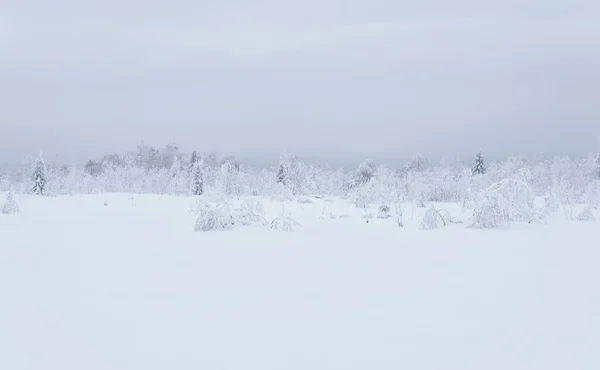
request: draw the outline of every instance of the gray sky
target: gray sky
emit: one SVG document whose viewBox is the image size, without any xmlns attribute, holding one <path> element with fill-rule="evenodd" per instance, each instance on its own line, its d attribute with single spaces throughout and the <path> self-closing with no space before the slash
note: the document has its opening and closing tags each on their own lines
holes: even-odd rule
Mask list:
<svg viewBox="0 0 600 370">
<path fill-rule="evenodd" d="M 480 148 L 492 156 L 523 152 L 567 152 L 582 154 L 595 150 L 600 129 L 600 4 L 594 0 L 535 1 L 425 0 L 305 0 L 301 1 L 193 0 L 174 1 L 136 0 L 1 0 L 0 5 L 0 163 L 16 162 L 41 150 L 66 162 L 132 148 L 142 140 L 159 146 L 174 141 L 187 150 L 215 150 L 241 155 L 274 154 L 286 150 L 316 157 L 407 157 L 419 152 L 432 157 L 470 154 Z"/>
</svg>

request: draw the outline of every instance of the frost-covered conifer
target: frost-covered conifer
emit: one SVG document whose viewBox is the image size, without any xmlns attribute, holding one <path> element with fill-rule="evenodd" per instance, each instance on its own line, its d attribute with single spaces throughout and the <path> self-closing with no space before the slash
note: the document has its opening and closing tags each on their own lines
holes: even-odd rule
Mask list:
<svg viewBox="0 0 600 370">
<path fill-rule="evenodd" d="M 204 192 L 204 181 L 203 170 L 202 165 L 200 161 L 196 161 L 193 168 L 192 173 L 192 187 L 191 185 L 193 195 L 202 195 Z"/>
<path fill-rule="evenodd" d="M 190 173 L 194 171 L 194 167 L 198 161 L 198 156 L 196 151 L 194 151 L 191 155 L 189 166 L 189 171 Z"/>
<path fill-rule="evenodd" d="M 33 169 L 32 179 L 34 183 L 33 186 L 33 193 L 40 195 L 44 194 L 47 182 L 47 171 L 46 166 L 41 153 L 40 154 Z"/>
<path fill-rule="evenodd" d="M 173 161 L 173 162 L 170 169 L 169 174 L 171 178 L 176 178 L 179 176 L 181 169 L 181 161 L 179 157 L 180 156 L 174 156 Z"/>
<path fill-rule="evenodd" d="M 485 174 L 487 170 L 486 169 L 482 153 L 478 152 L 474 160 L 474 164 L 472 170 L 473 175 L 481 175 Z"/>
<path fill-rule="evenodd" d="M 287 184 L 288 170 L 288 165 L 284 156 L 282 156 L 284 155 L 280 156 L 279 164 L 277 172 L 277 178 L 276 180 L 278 184 L 281 184 L 285 186 Z"/>
</svg>

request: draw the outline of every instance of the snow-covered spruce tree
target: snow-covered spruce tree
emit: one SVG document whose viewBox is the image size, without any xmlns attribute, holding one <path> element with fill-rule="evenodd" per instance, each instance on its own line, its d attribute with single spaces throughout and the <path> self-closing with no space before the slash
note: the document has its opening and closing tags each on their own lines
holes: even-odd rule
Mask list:
<svg viewBox="0 0 600 370">
<path fill-rule="evenodd" d="M 280 158 L 277 173 L 276 183 L 281 184 L 284 186 L 287 185 L 288 169 L 288 165 L 286 159 L 284 155 L 281 155 Z"/>
<path fill-rule="evenodd" d="M 46 166 L 41 153 L 40 153 L 33 170 L 32 178 L 33 182 L 33 193 L 40 195 L 44 194 L 47 182 L 47 171 Z"/>
<path fill-rule="evenodd" d="M 189 164 L 189 173 L 193 173 L 194 169 L 195 166 L 198 161 L 198 156 L 196 151 L 192 152 Z"/>
<path fill-rule="evenodd" d="M 5 201 L 0 210 L 2 214 L 16 214 L 20 213 L 20 209 L 17 202 L 13 192 L 11 188 L 7 193 Z"/>
<path fill-rule="evenodd" d="M 193 168 L 192 173 L 192 180 L 191 189 L 193 195 L 202 195 L 204 192 L 204 181 L 203 170 L 202 165 L 200 161 L 196 161 Z"/>
<path fill-rule="evenodd" d="M 479 151 L 476 156 L 474 160 L 474 164 L 472 168 L 472 171 L 473 175 L 482 175 L 486 173 L 487 169 L 486 169 L 482 153 Z"/>
</svg>

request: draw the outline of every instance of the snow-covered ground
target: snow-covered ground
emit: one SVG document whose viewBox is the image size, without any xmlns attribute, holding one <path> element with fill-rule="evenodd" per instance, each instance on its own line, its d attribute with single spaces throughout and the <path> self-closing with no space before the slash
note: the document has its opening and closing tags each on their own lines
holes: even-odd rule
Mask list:
<svg viewBox="0 0 600 370">
<path fill-rule="evenodd" d="M 476 230 L 457 224 L 431 231 L 418 230 L 418 220 L 425 210 L 406 207 L 404 228 L 398 228 L 392 219 L 363 219 L 364 212 L 343 199 L 314 200 L 305 204 L 264 200 L 268 220 L 285 211 L 302 225 L 293 233 L 275 232 L 266 227 L 241 227 L 229 231 L 193 232 L 195 218 L 190 212 L 191 198 L 146 195 L 108 194 L 66 197 L 19 197 L 19 215 L 0 215 L 0 369 L 72 370 L 111 369 L 412 369 L 509 370 L 522 369 L 600 369 L 600 225 L 595 222 L 567 222 L 559 213 L 545 225 L 513 224 L 510 229 Z M 457 218 L 465 218 L 458 205 L 440 205 Z"/>
</svg>

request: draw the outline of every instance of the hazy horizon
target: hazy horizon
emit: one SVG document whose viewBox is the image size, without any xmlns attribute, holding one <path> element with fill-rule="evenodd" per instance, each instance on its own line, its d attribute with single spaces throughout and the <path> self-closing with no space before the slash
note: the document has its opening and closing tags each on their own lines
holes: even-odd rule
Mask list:
<svg viewBox="0 0 600 370">
<path fill-rule="evenodd" d="M 65 163 L 82 162 L 108 153 L 130 151 L 143 140 L 158 147 L 174 141 L 185 150 L 216 151 L 244 158 L 277 158 L 283 150 L 333 163 L 340 160 L 410 158 L 419 152 L 434 161 L 444 156 L 470 158 L 479 148 L 490 157 L 538 153 L 582 155 L 599 150 L 597 140 L 600 135 L 600 70 L 600 4 L 583 1 L 511 1 L 495 4 L 464 0 L 452 3 L 430 0 L 416 4 L 385 0 L 362 1 L 310 0 L 298 3 L 270 1 L 248 3 L 238 0 L 216 2 L 109 0 L 94 5 L 72 0 L 49 3 L 39 0 L 6 0 L 0 9 L 0 165 L 20 164 L 27 155 L 36 155 L 39 150 Z"/>
</svg>

